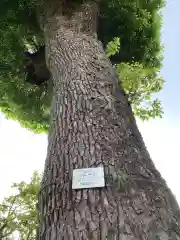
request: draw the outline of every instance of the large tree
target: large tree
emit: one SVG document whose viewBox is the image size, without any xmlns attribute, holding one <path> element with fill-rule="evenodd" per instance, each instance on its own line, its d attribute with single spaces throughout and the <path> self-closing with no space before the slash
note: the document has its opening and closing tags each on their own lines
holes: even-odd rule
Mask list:
<svg viewBox="0 0 180 240">
<path fill-rule="evenodd" d="M 129 100 L 135 92 L 136 98 L 140 95 L 137 102 L 141 102 L 146 91 L 150 91 L 146 96 L 149 100 L 149 93 L 159 90 L 162 84 L 158 74 L 161 64 L 159 32 L 160 22 L 158 13 L 163 4 L 161 0 L 151 1 L 142 0 L 138 1 L 134 0 L 75 1 L 59 0 L 25 1 L 3 0 L 0 12 L 1 24 L 1 47 L 0 51 L 1 61 L 1 109 L 8 116 L 18 120 L 26 127 L 40 131 L 49 127 L 47 155 L 43 177 L 39 194 L 39 222 L 37 238 L 50 240 L 61 239 L 116 239 L 131 240 L 142 239 L 159 239 L 168 240 L 180 239 L 179 216 L 179 208 L 171 192 L 155 167 L 148 153 L 137 127 Z M 104 188 L 94 189 L 72 190 L 72 177 L 73 169 L 94 167 L 103 166 L 106 184 Z M 141 80 L 143 88 L 135 82 L 131 93 L 131 86 L 127 86 L 126 81 L 118 81 L 118 75 L 127 71 L 131 71 L 132 78 L 132 65 L 144 70 Z M 120 51 L 109 59 L 104 47 L 115 37 L 119 38 L 121 43 Z M 152 117 L 159 114 L 153 113 Z"/>
</svg>

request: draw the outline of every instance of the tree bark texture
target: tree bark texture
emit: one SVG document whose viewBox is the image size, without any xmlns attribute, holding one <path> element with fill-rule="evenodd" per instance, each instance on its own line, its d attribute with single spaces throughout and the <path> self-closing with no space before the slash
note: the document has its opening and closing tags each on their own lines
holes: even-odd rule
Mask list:
<svg viewBox="0 0 180 240">
<path fill-rule="evenodd" d="M 160 174 L 156 169 L 148 153 L 133 116 L 131 108 L 123 91 L 118 85 L 115 72 L 100 43 L 95 36 L 98 10 L 97 5 L 85 4 L 73 14 L 71 18 L 65 18 L 57 11 L 48 15 L 48 21 L 44 24 L 46 43 L 47 64 L 53 78 L 53 94 L 48 149 L 44 173 L 39 196 L 39 219 L 38 240 L 153 240 L 157 239 L 170 240 L 180 239 L 180 230 L 178 217 L 179 209 L 175 199 Z M 104 165 L 106 186 L 102 188 L 77 190 L 72 190 L 72 177 L 73 169 L 95 167 Z"/>
</svg>

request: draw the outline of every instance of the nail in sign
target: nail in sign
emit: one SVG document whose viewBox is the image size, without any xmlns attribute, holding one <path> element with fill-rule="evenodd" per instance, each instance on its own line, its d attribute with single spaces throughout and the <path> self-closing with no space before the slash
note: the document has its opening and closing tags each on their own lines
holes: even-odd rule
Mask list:
<svg viewBox="0 0 180 240">
<path fill-rule="evenodd" d="M 76 189 L 91 188 L 96 188 L 103 187 L 105 186 L 104 175 L 104 168 L 102 167 L 95 167 L 97 168 L 92 168 L 74 169 L 73 172 L 73 176 L 72 189 Z"/>
</svg>

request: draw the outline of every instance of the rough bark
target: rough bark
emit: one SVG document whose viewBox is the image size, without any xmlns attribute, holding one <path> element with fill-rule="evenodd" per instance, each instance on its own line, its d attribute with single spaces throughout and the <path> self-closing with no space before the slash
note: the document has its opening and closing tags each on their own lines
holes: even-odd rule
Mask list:
<svg viewBox="0 0 180 240">
<path fill-rule="evenodd" d="M 47 63 L 53 79 L 53 94 L 48 148 L 43 179 L 39 196 L 39 217 L 40 221 L 37 240 L 106 240 L 153 240 L 157 239 L 170 240 L 180 239 L 180 230 L 178 218 L 179 210 L 177 203 L 160 174 L 156 169 L 148 153 L 138 129 L 129 104 L 122 89 L 118 87 L 116 74 L 101 45 L 94 35 L 96 28 L 96 16 L 92 16 L 93 10 L 97 9 L 96 5 L 86 4 L 70 18 L 66 18 L 56 12 L 48 15 L 48 21 L 44 25 L 47 51 Z M 104 165 L 106 184 L 105 188 L 95 189 L 72 190 L 72 175 L 73 169 L 99 166 Z"/>
</svg>

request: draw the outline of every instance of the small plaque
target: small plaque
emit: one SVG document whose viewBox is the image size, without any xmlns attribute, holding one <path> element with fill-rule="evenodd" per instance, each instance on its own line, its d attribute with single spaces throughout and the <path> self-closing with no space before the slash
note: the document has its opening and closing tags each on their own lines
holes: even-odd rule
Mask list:
<svg viewBox="0 0 180 240">
<path fill-rule="evenodd" d="M 73 176 L 72 189 L 76 189 L 91 188 L 96 188 L 103 187 L 105 186 L 104 175 L 104 168 L 102 167 L 95 167 L 97 168 L 92 168 L 74 169 L 73 172 Z"/>
</svg>

